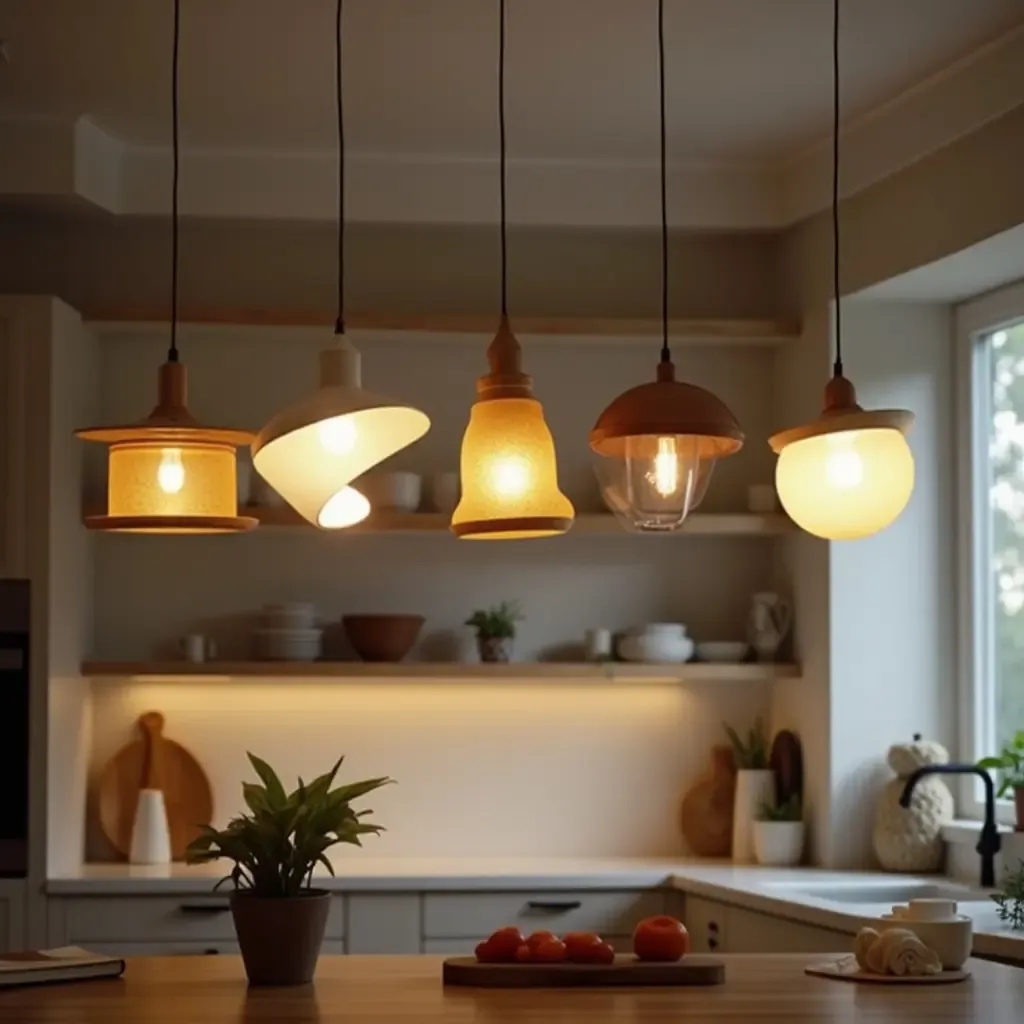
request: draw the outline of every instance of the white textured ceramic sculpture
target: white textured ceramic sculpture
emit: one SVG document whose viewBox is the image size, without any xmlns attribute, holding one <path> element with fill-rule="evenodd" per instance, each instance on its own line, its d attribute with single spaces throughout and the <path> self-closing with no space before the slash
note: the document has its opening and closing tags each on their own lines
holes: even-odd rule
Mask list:
<svg viewBox="0 0 1024 1024">
<path fill-rule="evenodd" d="M 913 743 L 892 745 L 886 759 L 897 776 L 887 783 L 878 803 L 873 833 L 874 850 L 881 865 L 885 870 L 903 872 L 933 872 L 941 869 L 943 855 L 942 826 L 952 820 L 954 808 L 953 798 L 944 782 L 936 774 L 919 780 L 914 790 L 909 808 L 904 809 L 899 803 L 906 779 L 914 770 L 925 765 L 949 763 L 949 753 L 940 744 L 915 737 Z"/>
</svg>

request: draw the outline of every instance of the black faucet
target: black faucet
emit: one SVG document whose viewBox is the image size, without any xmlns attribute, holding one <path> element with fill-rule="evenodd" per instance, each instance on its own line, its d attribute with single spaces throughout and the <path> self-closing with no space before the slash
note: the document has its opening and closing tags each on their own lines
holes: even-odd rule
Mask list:
<svg viewBox="0 0 1024 1024">
<path fill-rule="evenodd" d="M 950 763 L 944 764 L 927 765 L 917 769 L 909 775 L 899 802 L 902 807 L 909 808 L 914 788 L 920 779 L 931 774 L 973 774 L 982 778 L 985 788 L 985 818 L 976 849 L 981 858 L 981 887 L 992 889 L 995 885 L 994 859 L 1001 847 L 1001 840 L 995 818 L 995 793 L 993 781 L 988 771 L 975 765 Z"/>
</svg>

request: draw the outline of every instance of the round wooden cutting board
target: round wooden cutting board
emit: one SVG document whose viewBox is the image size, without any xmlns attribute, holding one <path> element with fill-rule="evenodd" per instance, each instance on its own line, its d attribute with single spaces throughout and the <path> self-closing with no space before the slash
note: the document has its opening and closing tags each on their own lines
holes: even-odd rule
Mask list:
<svg viewBox="0 0 1024 1024">
<path fill-rule="evenodd" d="M 124 747 L 105 766 L 99 780 L 98 803 L 100 825 L 105 837 L 122 856 L 128 858 L 139 791 L 148 785 L 164 791 L 173 860 L 183 860 L 188 843 L 199 834 L 199 825 L 209 823 L 213 816 L 212 790 L 206 774 L 191 753 L 174 741 L 163 737 L 163 715 L 151 711 L 139 719 L 140 739 Z"/>
</svg>

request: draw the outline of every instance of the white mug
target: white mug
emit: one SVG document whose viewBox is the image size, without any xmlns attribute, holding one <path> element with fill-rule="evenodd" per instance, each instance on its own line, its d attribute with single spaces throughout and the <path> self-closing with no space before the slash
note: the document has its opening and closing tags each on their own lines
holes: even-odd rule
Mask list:
<svg viewBox="0 0 1024 1024">
<path fill-rule="evenodd" d="M 612 656 L 612 637 L 609 629 L 599 628 L 586 629 L 584 641 L 585 658 L 589 662 L 598 662 L 610 660 Z"/>
<path fill-rule="evenodd" d="M 201 663 L 216 657 L 216 647 L 213 641 L 201 634 L 189 634 L 180 638 L 179 643 L 180 652 L 186 661 L 194 663 Z"/>
</svg>

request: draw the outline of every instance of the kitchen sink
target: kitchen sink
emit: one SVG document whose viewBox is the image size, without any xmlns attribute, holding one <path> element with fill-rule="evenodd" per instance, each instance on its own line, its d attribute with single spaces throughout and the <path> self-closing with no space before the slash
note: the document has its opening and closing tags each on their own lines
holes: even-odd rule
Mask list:
<svg viewBox="0 0 1024 1024">
<path fill-rule="evenodd" d="M 797 897 L 801 896 L 831 902 L 865 904 L 901 904 L 914 899 L 933 898 L 951 899 L 959 903 L 988 901 L 989 897 L 985 892 L 954 885 L 915 883 L 857 881 L 853 882 L 828 882 L 770 886 L 779 892 Z"/>
</svg>

